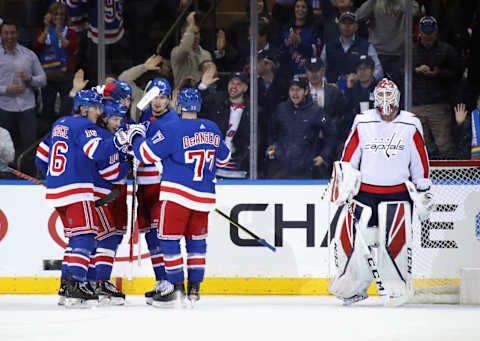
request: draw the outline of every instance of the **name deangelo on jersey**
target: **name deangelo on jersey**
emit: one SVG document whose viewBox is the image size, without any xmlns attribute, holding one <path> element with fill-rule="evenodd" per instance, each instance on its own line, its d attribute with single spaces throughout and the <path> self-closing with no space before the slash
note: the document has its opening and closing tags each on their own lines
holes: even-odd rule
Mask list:
<svg viewBox="0 0 480 341">
<path fill-rule="evenodd" d="M 186 149 L 190 147 L 191 147 L 202 144 L 208 144 L 213 145 L 217 148 L 220 144 L 220 140 L 221 140 L 220 136 L 215 134 L 212 132 L 196 132 L 193 137 L 185 136 L 183 136 L 183 148 Z"/>
</svg>

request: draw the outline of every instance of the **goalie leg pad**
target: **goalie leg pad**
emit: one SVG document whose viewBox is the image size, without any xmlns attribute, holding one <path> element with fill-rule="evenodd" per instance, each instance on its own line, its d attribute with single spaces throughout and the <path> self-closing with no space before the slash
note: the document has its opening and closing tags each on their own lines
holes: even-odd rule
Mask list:
<svg viewBox="0 0 480 341">
<path fill-rule="evenodd" d="M 377 252 L 377 264 L 379 271 L 382 275 L 385 286 L 388 296 L 392 298 L 405 297 L 411 292 L 412 284 L 412 240 L 411 207 L 408 201 L 398 201 L 396 202 L 383 202 L 378 205 L 379 235 L 379 246 Z"/>
<path fill-rule="evenodd" d="M 329 247 L 332 254 L 331 260 L 333 264 L 333 273 L 328 288 L 329 292 L 344 300 L 359 295 L 366 295 L 366 290 L 369 286 L 373 278 L 368 265 L 365 252 L 370 253 L 360 238 L 359 233 L 363 234 L 366 229 L 372 212 L 370 207 L 354 201 L 354 212 L 357 217 L 357 223 L 355 223 L 346 205 L 342 209 L 335 231 L 335 235 Z"/>
</svg>

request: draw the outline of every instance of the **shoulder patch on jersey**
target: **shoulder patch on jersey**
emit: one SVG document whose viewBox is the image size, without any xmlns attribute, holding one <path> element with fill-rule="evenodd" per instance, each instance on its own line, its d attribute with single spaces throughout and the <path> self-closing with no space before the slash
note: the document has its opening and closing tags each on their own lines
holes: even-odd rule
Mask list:
<svg viewBox="0 0 480 341">
<path fill-rule="evenodd" d="M 165 139 L 165 138 L 161 131 L 159 129 L 152 138 L 152 143 L 155 144 L 159 142 L 160 142 Z"/>
</svg>

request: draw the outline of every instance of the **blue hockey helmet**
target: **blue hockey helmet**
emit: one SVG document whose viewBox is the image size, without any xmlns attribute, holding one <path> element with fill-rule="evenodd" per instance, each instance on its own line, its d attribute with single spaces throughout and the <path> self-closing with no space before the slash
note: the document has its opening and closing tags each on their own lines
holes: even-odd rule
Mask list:
<svg viewBox="0 0 480 341">
<path fill-rule="evenodd" d="M 159 94 L 162 95 L 171 96 L 172 92 L 171 86 L 167 80 L 163 78 L 155 78 L 147 84 L 146 88 L 146 92 L 153 88 L 153 87 L 157 87 L 160 91 Z"/>
<path fill-rule="evenodd" d="M 126 98 L 128 98 L 128 96 L 132 96 L 132 89 L 130 85 L 125 81 L 113 81 L 113 82 L 105 86 L 104 91 L 103 93 L 105 97 L 109 97 L 116 101 L 120 101 Z"/>
<path fill-rule="evenodd" d="M 99 95 L 95 90 L 80 90 L 75 94 L 74 101 L 74 112 L 78 112 L 80 110 L 80 106 L 84 106 L 87 110 L 88 107 L 94 106 L 98 106 L 101 107 L 102 105 L 102 101 L 103 97 L 100 93 Z"/>
<path fill-rule="evenodd" d="M 177 105 L 181 106 L 181 111 L 190 112 L 199 112 L 201 108 L 202 99 L 199 90 L 195 88 L 183 88 L 178 95 L 177 100 Z"/>
<path fill-rule="evenodd" d="M 112 100 L 108 99 L 107 99 L 103 101 L 104 109 L 105 116 L 107 120 L 112 116 L 118 116 L 124 118 L 126 117 L 127 110 L 124 106 Z"/>
</svg>

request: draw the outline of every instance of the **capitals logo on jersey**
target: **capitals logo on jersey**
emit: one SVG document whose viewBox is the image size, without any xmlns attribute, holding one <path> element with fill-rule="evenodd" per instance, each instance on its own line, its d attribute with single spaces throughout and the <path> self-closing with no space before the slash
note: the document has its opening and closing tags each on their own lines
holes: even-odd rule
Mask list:
<svg viewBox="0 0 480 341">
<path fill-rule="evenodd" d="M 405 145 L 402 138 L 397 138 L 395 132 L 391 137 L 383 138 L 373 138 L 371 142 L 366 143 L 365 148 L 367 151 L 378 152 L 384 152 L 389 159 L 391 156 L 397 155 L 401 151 L 405 150 Z"/>
</svg>

